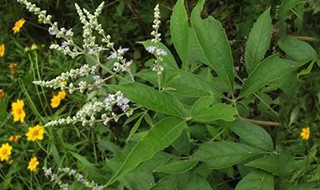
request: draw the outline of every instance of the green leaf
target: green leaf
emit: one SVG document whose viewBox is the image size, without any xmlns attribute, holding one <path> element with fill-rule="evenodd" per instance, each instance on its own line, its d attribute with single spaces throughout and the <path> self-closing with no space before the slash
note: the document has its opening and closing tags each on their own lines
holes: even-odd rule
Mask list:
<svg viewBox="0 0 320 190">
<path fill-rule="evenodd" d="M 282 76 L 288 73 L 295 68 L 296 64 L 296 63 L 285 59 L 281 59 L 277 54 L 270 56 L 262 62 L 258 64 L 258 65 L 249 76 L 247 80 L 246 80 L 240 93 L 240 96 L 244 96 L 243 97 L 247 96 L 256 92 L 263 87 L 273 81 L 277 80 Z"/>
<path fill-rule="evenodd" d="M 142 114 L 131 129 L 129 134 L 127 138 L 128 141 L 136 132 L 141 124 L 142 119 L 144 118 L 145 114 Z"/>
<path fill-rule="evenodd" d="M 182 71 L 176 71 L 179 72 L 179 77 L 178 77 L 169 84 L 166 86 L 169 86 L 175 89 L 174 93 L 177 94 L 189 97 L 200 97 L 212 94 L 216 97 L 221 97 L 222 93 L 218 90 L 218 88 L 208 81 L 194 74 L 188 72 Z M 173 72 L 169 70 L 168 70 L 168 72 Z"/>
<path fill-rule="evenodd" d="M 298 4 L 303 3 L 303 0 L 283 0 L 280 6 L 279 11 L 279 18 L 281 22 L 285 22 L 286 19 L 289 18 L 290 15 L 294 7 L 295 8 Z"/>
<path fill-rule="evenodd" d="M 210 95 L 210 93 L 214 94 L 217 98 L 222 96 L 222 94 L 215 85 L 197 75 L 187 72 L 179 70 L 168 69 L 164 72 L 165 74 L 162 88 L 167 89 L 172 89 L 173 94 L 176 94 L 188 97 L 200 97 Z M 148 70 L 143 70 L 145 71 L 141 71 L 136 75 L 156 85 L 157 83 L 157 79 L 158 79 L 155 73 L 155 72 Z"/>
<path fill-rule="evenodd" d="M 120 167 L 111 178 L 106 185 L 110 185 L 120 178 L 124 176 L 138 166 L 142 162 L 150 159 L 158 152 L 169 146 L 174 140 L 178 138 L 181 133 L 186 126 L 185 121 L 179 118 L 169 117 L 164 119 L 159 122 L 149 131 L 145 137 L 136 144 L 127 156 L 125 160 Z"/>
<path fill-rule="evenodd" d="M 256 147 L 261 149 L 273 151 L 273 142 L 271 136 L 261 127 L 257 125 L 248 122 L 237 120 L 236 121 L 225 123 L 228 128 L 238 135 L 240 138 L 249 144 Z"/>
<path fill-rule="evenodd" d="M 144 41 L 136 42 L 141 44 L 146 48 L 150 46 L 155 46 L 160 48 L 166 51 L 167 53 L 167 55 L 163 57 L 163 62 L 165 63 L 165 67 L 167 68 L 178 69 L 177 63 L 176 62 L 172 54 L 171 53 L 171 52 L 165 45 L 160 42 L 159 41 L 156 45 L 152 43 L 151 44 L 151 40 L 148 40 Z"/>
<path fill-rule="evenodd" d="M 189 178 L 187 185 L 186 186 L 186 190 L 212 190 L 212 188 L 209 183 L 208 183 L 206 179 L 205 179 L 199 175 L 195 173 Z"/>
<path fill-rule="evenodd" d="M 272 175 L 270 173 L 262 171 L 257 170 L 253 170 L 255 171 L 252 171 L 239 182 L 236 187 L 235 190 L 249 190 L 247 189 L 254 190 L 274 190 L 274 179 Z"/>
<path fill-rule="evenodd" d="M 130 187 L 127 189 L 148 189 L 155 184 L 155 182 L 153 176 L 151 172 L 150 173 L 142 172 L 132 172 L 127 175 L 126 174 L 125 180 L 127 185 L 125 185 Z"/>
<path fill-rule="evenodd" d="M 214 100 L 210 97 L 209 96 L 207 97 L 203 97 L 197 100 L 193 106 L 191 112 L 191 118 L 196 121 L 203 122 L 210 122 L 218 120 L 232 121 L 234 120 L 234 116 L 237 115 L 237 110 L 230 105 L 229 105 L 222 103 L 218 103 L 212 104 Z"/>
<path fill-rule="evenodd" d="M 312 71 L 315 61 L 316 60 L 313 61 L 309 64 L 307 68 L 302 70 L 298 73 L 297 78 L 300 78 L 301 76 L 310 74 L 311 70 Z"/>
<path fill-rule="evenodd" d="M 282 50 L 289 56 L 297 61 L 302 62 L 307 62 L 316 58 L 317 56 L 317 52 L 306 42 L 302 41 L 290 36 L 283 37 L 285 38 L 280 39 L 279 45 Z"/>
<path fill-rule="evenodd" d="M 109 88 L 115 91 L 121 91 L 124 95 L 125 97 L 138 104 L 152 110 L 157 112 L 175 116 L 183 116 L 185 115 L 185 111 L 183 105 L 173 96 L 172 95 L 165 92 L 160 92 L 146 85 L 139 83 L 129 83 L 131 84 L 115 85 L 108 85 Z"/>
<path fill-rule="evenodd" d="M 61 158 L 58 151 L 55 143 L 53 142 L 54 143 L 50 143 L 50 149 L 49 149 L 51 156 L 52 154 L 53 160 L 55 163 L 56 164 L 58 165 L 61 164 Z"/>
<path fill-rule="evenodd" d="M 94 164 L 93 164 L 86 159 L 86 158 L 75 152 L 70 152 L 70 154 L 74 157 L 85 167 L 90 169 L 91 170 L 97 170 L 97 169 Z"/>
<path fill-rule="evenodd" d="M 184 4 L 184 0 L 178 0 L 174 7 L 170 22 L 170 29 L 172 41 L 175 48 L 179 56 L 182 61 L 182 64 L 185 65 L 186 63 L 188 47 L 186 44 L 188 44 L 188 17 Z"/>
<path fill-rule="evenodd" d="M 264 57 L 265 54 L 268 49 L 271 40 L 272 32 L 272 20 L 270 14 L 270 8 L 269 8 L 261 15 L 259 17 L 252 28 L 247 41 L 245 52 L 245 63 L 246 69 L 248 74 L 250 74 L 258 64 Z"/>
<path fill-rule="evenodd" d="M 256 159 L 245 164 L 245 166 L 253 167 L 259 169 L 272 173 L 274 175 L 279 175 L 279 155 L 275 155 L 274 154 L 270 155 Z"/>
<path fill-rule="evenodd" d="M 207 163 L 210 168 L 213 169 L 220 169 L 229 167 L 234 165 L 246 159 L 256 155 L 264 153 L 263 151 L 254 147 L 247 145 L 239 143 L 229 142 L 212 142 L 210 143 L 205 143 L 201 145 L 194 155 L 195 159 Z"/>
<path fill-rule="evenodd" d="M 191 14 L 191 18 L 192 26 L 198 39 L 199 43 L 203 50 L 209 62 L 205 64 L 207 64 L 215 70 L 218 75 L 224 82 L 230 91 L 233 89 L 234 77 L 234 68 L 232 55 L 230 45 L 224 30 L 221 25 L 219 21 L 210 16 L 206 19 L 201 19 L 201 11 L 205 0 L 200 0 L 196 6 L 193 10 Z"/>
<path fill-rule="evenodd" d="M 183 173 L 193 168 L 198 162 L 199 161 L 191 160 L 183 160 L 173 159 L 171 160 L 165 164 L 157 168 L 156 168 L 154 172 L 158 172 L 172 174 Z"/>
<path fill-rule="evenodd" d="M 152 188 L 149 189 L 151 190 L 178 190 L 179 188 L 179 176 L 175 175 L 168 175 L 170 176 L 166 176 L 158 181 Z"/>
<path fill-rule="evenodd" d="M 190 140 L 188 136 L 190 136 L 190 134 L 187 134 L 186 130 L 184 130 L 181 134 L 171 145 L 179 154 L 184 155 L 189 155 L 190 151 Z M 188 133 L 190 133 L 189 130 Z"/>
<path fill-rule="evenodd" d="M 188 31 L 189 36 L 188 41 L 188 50 L 187 63 L 191 68 L 198 66 L 194 63 L 200 62 L 201 64 L 203 63 L 208 64 L 209 62 L 199 42 L 195 33 L 195 32 L 192 27 L 189 27 Z"/>
</svg>

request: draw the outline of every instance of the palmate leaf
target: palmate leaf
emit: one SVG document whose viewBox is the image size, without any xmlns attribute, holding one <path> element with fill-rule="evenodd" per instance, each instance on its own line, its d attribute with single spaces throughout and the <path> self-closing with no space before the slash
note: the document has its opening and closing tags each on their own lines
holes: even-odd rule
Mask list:
<svg viewBox="0 0 320 190">
<path fill-rule="evenodd" d="M 269 46 L 271 40 L 272 32 L 272 20 L 270 14 L 270 8 L 269 8 L 260 16 L 259 17 L 252 28 L 250 33 L 248 39 L 245 50 L 245 62 L 246 70 L 249 75 L 263 58 Z"/>
<path fill-rule="evenodd" d="M 210 95 L 212 93 L 215 97 L 219 98 L 222 96 L 222 92 L 218 90 L 218 87 L 207 80 L 197 75 L 181 70 L 167 69 L 164 73 L 164 78 L 162 82 L 163 88 L 168 88 L 172 89 L 172 93 L 188 97 L 201 97 Z M 135 74 L 139 77 L 149 81 L 153 84 L 157 84 L 158 78 L 154 71 L 149 70 L 145 70 Z"/>
<path fill-rule="evenodd" d="M 188 17 L 184 4 L 184 0 L 178 0 L 174 7 L 170 22 L 170 29 L 172 41 L 175 48 L 181 60 L 183 65 L 187 64 L 186 63 L 188 48 L 187 43 L 188 45 Z"/>
<path fill-rule="evenodd" d="M 273 175 L 267 172 L 258 170 L 253 170 L 255 171 L 252 171 L 241 180 L 237 185 L 235 189 L 236 190 L 274 190 L 274 179 Z"/>
<path fill-rule="evenodd" d="M 234 165 L 246 159 L 256 155 L 264 153 L 262 150 L 251 146 L 239 143 L 229 142 L 213 142 L 209 143 L 205 143 L 201 145 L 200 145 L 199 149 L 195 152 L 194 157 L 197 160 L 205 162 L 212 169 L 220 169 L 229 167 Z"/>
<path fill-rule="evenodd" d="M 167 85 L 167 86 L 172 87 L 175 89 L 174 93 L 177 94 L 184 96 L 191 97 L 201 97 L 207 95 L 213 94 L 215 97 L 219 98 L 222 96 L 222 92 L 219 91 L 217 86 L 204 79 L 197 75 L 184 71 L 177 71 L 178 75 L 178 77 Z M 170 70 L 167 71 L 170 72 Z"/>
<path fill-rule="evenodd" d="M 173 117 L 169 117 L 164 119 L 159 122 L 133 147 L 123 163 L 122 163 L 120 167 L 111 178 L 106 185 L 106 186 L 110 185 L 120 178 L 127 174 L 135 168 L 142 162 L 150 159 L 158 152 L 162 150 L 171 144 L 174 140 L 178 138 L 181 133 L 186 126 L 185 120 L 179 118 Z"/>
<path fill-rule="evenodd" d="M 314 59 L 317 57 L 317 53 L 308 43 L 294 38 L 295 37 L 286 36 L 281 39 L 279 43 L 280 48 L 289 56 L 294 59 L 302 63 L 304 63 Z"/>
<path fill-rule="evenodd" d="M 258 64 L 258 65 L 251 73 L 248 78 L 245 82 L 242 89 L 241 88 L 240 96 L 244 96 L 243 97 L 247 96 L 256 92 L 266 85 L 273 81 L 277 80 L 282 76 L 289 73 L 290 71 L 294 69 L 297 63 L 295 62 L 284 59 L 281 59 L 277 54 L 270 56 L 266 59 Z"/>
<path fill-rule="evenodd" d="M 196 6 L 193 10 L 191 14 L 192 27 L 195 33 L 199 43 L 203 50 L 209 62 L 205 64 L 207 64 L 215 70 L 218 75 L 224 82 L 230 91 L 233 89 L 234 79 L 234 68 L 232 55 L 230 45 L 224 30 L 221 25 L 219 21 L 210 16 L 205 19 L 201 19 L 201 12 L 204 4 L 204 0 L 200 0 Z"/>
<path fill-rule="evenodd" d="M 195 33 L 195 32 L 192 27 L 189 27 L 188 31 L 188 48 L 187 63 L 191 70 L 198 65 L 197 64 L 194 64 L 198 62 L 202 64 L 203 63 L 208 64 L 209 62 L 199 42 Z"/>
</svg>

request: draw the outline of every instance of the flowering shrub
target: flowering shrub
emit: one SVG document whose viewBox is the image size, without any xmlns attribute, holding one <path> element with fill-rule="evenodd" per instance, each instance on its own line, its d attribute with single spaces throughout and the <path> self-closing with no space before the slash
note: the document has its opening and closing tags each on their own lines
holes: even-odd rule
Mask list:
<svg viewBox="0 0 320 190">
<path fill-rule="evenodd" d="M 303 88 L 303 84 L 298 84 L 297 79 L 303 80 L 312 73 L 315 63 L 320 65 L 315 43 L 311 45 L 303 40 L 318 40 L 311 37 L 289 34 L 296 29 L 287 24 L 292 17 L 291 10 L 301 10 L 301 4 L 284 1 L 278 7 L 276 3 L 264 4 L 262 14 L 252 13 L 256 18 L 251 25 L 243 23 L 236 25 L 228 19 L 230 27 L 213 17 L 203 0 L 194 3 L 181 0 L 175 0 L 169 23 L 160 17 L 165 4 L 153 5 L 153 19 L 150 35 L 140 38 L 138 44 L 144 47 L 141 51 L 131 43 L 119 44 L 109 33 L 101 18 L 107 6 L 104 1 L 93 11 L 84 4 L 73 4 L 80 21 L 72 26 L 67 22 L 57 22 L 50 12 L 27 0 L 17 0 L 18 4 L 37 17 L 35 21 L 21 14 L 10 30 L 14 36 L 17 56 L 9 56 L 14 44 L 7 42 L 0 46 L 0 56 L 6 69 L 3 82 L 9 84 L 1 88 L 0 105 L 5 111 L 0 114 L 2 120 L 0 156 L 0 176 L 5 180 L 0 183 L 1 189 L 66 189 L 85 188 L 97 190 L 106 189 L 268 189 L 318 188 L 319 176 L 312 176 L 319 170 L 317 157 L 319 148 L 315 140 L 317 134 L 313 134 L 320 115 L 305 114 L 307 119 L 301 119 L 296 115 L 311 105 L 319 100 L 313 96 L 320 93 L 312 91 L 304 104 L 291 103 L 286 97 L 303 99 L 297 91 Z M 33 40 L 23 47 L 19 40 L 27 35 L 28 23 L 44 30 L 52 44 L 37 45 Z M 116 14 L 122 14 L 126 1 L 120 1 Z M 248 27 L 251 31 L 236 33 L 242 24 Z M 163 29 L 169 24 L 170 37 Z M 298 167 L 304 164 L 309 166 L 303 170 Z M 136 9 L 128 2 L 130 9 Z M 243 15 L 249 14 L 245 8 Z M 220 13 L 222 21 L 225 14 Z M 310 0 L 310 5 L 316 4 Z"/>
</svg>

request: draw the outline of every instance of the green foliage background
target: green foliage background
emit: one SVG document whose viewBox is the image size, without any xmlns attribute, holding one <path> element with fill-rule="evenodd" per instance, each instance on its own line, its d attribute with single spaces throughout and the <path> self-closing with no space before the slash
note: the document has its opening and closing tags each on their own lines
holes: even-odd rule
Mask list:
<svg viewBox="0 0 320 190">
<path fill-rule="evenodd" d="M 120 90 L 141 108 L 129 118 L 121 118 L 118 123 L 111 123 L 108 128 L 99 123 L 93 127 L 81 127 L 72 125 L 46 129 L 46 139 L 38 143 L 31 143 L 22 138 L 18 143 L 13 144 L 14 152 L 11 163 L 0 162 L 0 189 L 58 189 L 57 185 L 45 178 L 41 169 L 35 174 L 27 170 L 28 159 L 37 154 L 41 166 L 77 168 L 88 178 L 100 184 L 109 184 L 111 189 L 203 189 L 316 189 L 320 187 L 319 142 L 319 99 L 320 3 L 315 0 L 302 1 L 298 0 L 268 1 L 243 0 L 205 1 L 203 11 L 196 0 L 177 3 L 186 7 L 186 12 L 177 10 L 177 22 L 173 21 L 174 0 L 160 1 L 117 0 L 107 1 L 103 12 L 99 19 L 105 30 L 118 45 L 131 48 L 129 58 L 134 59 L 133 71 L 139 83 L 117 85 L 124 82 L 115 78 L 102 92 Z M 0 142 L 5 143 L 10 135 L 19 134 L 23 136 L 29 126 L 74 114 L 93 94 L 70 94 L 57 111 L 50 108 L 50 98 L 55 91 L 33 85 L 32 80 L 49 80 L 63 72 L 80 66 L 89 61 L 84 56 L 73 60 L 47 47 L 56 40 L 48 34 L 47 28 L 15 1 L 4 0 L 0 7 L 0 44 L 6 44 L 5 56 L 0 59 L 0 88 L 5 91 L 5 98 L 0 100 Z M 153 9 L 156 3 L 160 3 L 163 43 L 173 55 L 165 60 L 171 64 L 162 80 L 165 93 L 158 93 L 152 86 L 157 86 L 157 77 L 149 70 L 151 56 L 144 50 L 152 30 Z M 33 1 L 48 12 L 65 28 L 73 27 L 73 31 L 81 37 L 81 26 L 74 7 L 75 2 L 92 12 L 102 1 L 69 0 L 61 1 Z M 27 122 L 22 124 L 13 123 L 11 113 L 11 102 L 21 97 L 26 101 Z M 201 53 L 185 48 L 183 30 L 192 24 L 196 26 L 195 35 L 205 51 Z M 23 17 L 27 21 L 19 33 L 13 34 L 11 30 L 15 21 Z M 264 126 L 241 118 L 250 118 L 256 121 L 278 121 L 282 126 Z M 209 42 L 205 22 L 219 28 Z M 300 136 L 302 127 L 310 127 L 311 135 L 309 141 L 303 141 Z M 250 52 L 260 49 L 262 54 L 249 65 Z M 71 178 L 61 176 L 71 184 L 71 189 L 85 189 Z M 13 71 L 8 68 L 10 62 L 16 62 L 19 66 Z M 38 50 L 24 51 L 34 43 L 38 45 Z M 218 44 L 216 51 L 210 51 L 212 40 Z M 230 68 L 219 67 L 222 62 L 230 62 Z M 225 56 L 220 63 L 215 63 L 215 58 L 221 55 Z M 286 75 L 282 74 L 292 65 L 296 67 Z M 249 37 L 250 31 L 256 31 L 260 36 Z M 266 23 L 274 24 L 271 35 Z M 214 17 L 211 21 L 205 20 L 209 15 Z M 261 25 L 254 25 L 257 19 L 261 21 Z M 255 45 L 260 39 L 264 44 Z M 235 114 L 241 119 L 234 121 Z M 159 134 L 168 137 L 159 139 Z M 287 65 L 281 69 L 278 64 Z"/>
</svg>

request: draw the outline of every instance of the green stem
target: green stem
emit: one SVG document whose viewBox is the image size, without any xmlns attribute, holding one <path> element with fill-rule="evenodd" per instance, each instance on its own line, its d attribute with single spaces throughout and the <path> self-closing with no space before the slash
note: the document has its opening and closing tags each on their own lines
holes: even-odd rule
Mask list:
<svg viewBox="0 0 320 190">
<path fill-rule="evenodd" d="M 19 80 L 18 82 L 19 82 L 20 87 L 24 93 L 27 98 L 27 99 L 30 104 L 30 108 L 34 113 L 34 114 L 38 116 L 42 123 L 43 121 L 44 123 L 44 120 L 40 113 L 38 111 L 30 96 L 27 91 L 23 82 L 24 81 Z"/>
</svg>

